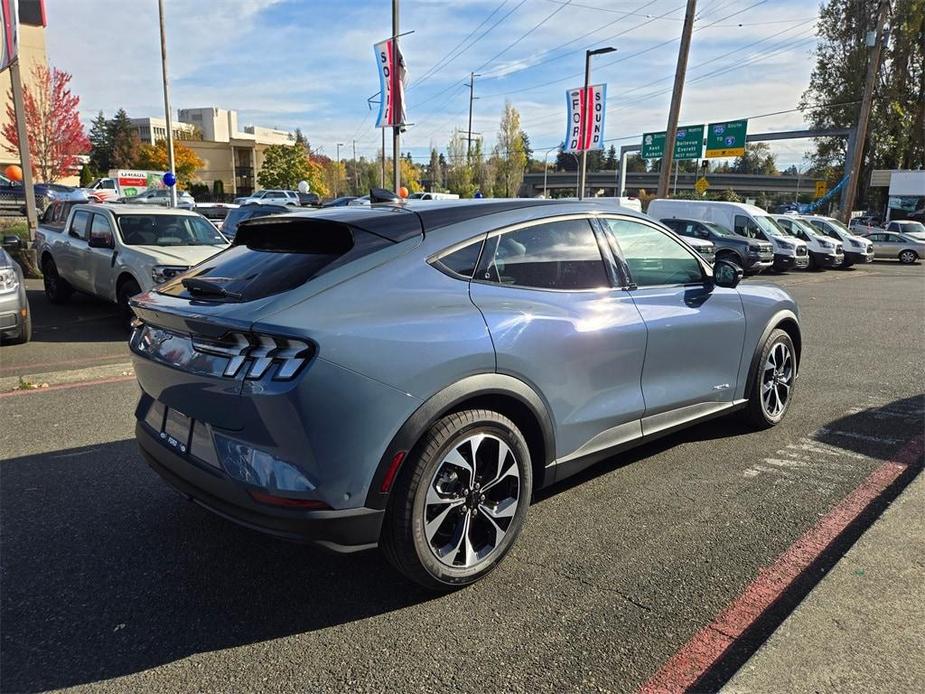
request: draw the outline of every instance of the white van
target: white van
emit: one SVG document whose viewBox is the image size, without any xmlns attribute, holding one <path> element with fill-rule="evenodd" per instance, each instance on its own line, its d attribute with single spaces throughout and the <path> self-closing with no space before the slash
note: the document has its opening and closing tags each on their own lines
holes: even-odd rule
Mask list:
<svg viewBox="0 0 925 694">
<path fill-rule="evenodd" d="M 410 194 L 409 199 L 432 200 L 455 200 L 459 199 L 459 195 L 457 194 L 434 192 L 419 192 Z"/>
<path fill-rule="evenodd" d="M 782 215 L 773 215 L 773 219 L 791 236 L 798 238 L 806 242 L 810 257 L 809 269 L 830 268 L 842 267 L 844 259 L 843 246 L 842 242 L 826 238 L 808 222 L 802 221 L 796 214 L 784 214 Z"/>
<path fill-rule="evenodd" d="M 857 263 L 871 263 L 874 258 L 873 244 L 870 240 L 857 235 L 851 231 L 840 220 L 820 215 L 801 215 L 801 219 L 808 222 L 821 233 L 828 237 L 842 242 L 844 250 L 844 267 L 849 267 Z"/>
<path fill-rule="evenodd" d="M 794 268 L 807 268 L 809 263 L 808 249 L 804 241 L 790 236 L 780 228 L 768 213 L 756 206 L 740 203 L 713 201 L 658 199 L 649 203 L 647 214 L 657 220 L 669 218 L 682 218 L 713 222 L 732 230 L 743 237 L 764 240 L 771 244 L 774 252 L 773 268 L 778 271 Z"/>
</svg>

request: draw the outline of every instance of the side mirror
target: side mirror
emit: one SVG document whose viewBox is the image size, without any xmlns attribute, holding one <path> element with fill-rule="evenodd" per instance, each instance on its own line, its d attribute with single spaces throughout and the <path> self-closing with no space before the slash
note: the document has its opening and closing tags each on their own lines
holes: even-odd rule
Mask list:
<svg viewBox="0 0 925 694">
<path fill-rule="evenodd" d="M 728 288 L 735 288 L 739 283 L 744 275 L 743 269 L 733 262 L 723 259 L 719 259 L 714 262 L 713 271 L 714 283 L 718 286 Z"/>
<path fill-rule="evenodd" d="M 91 234 L 91 235 L 88 241 L 88 246 L 92 248 L 110 249 L 114 249 L 114 239 L 111 232 L 99 232 Z"/>
<path fill-rule="evenodd" d="M 17 251 L 24 248 L 25 244 L 19 236 L 13 235 L 5 235 L 2 240 L 2 248 L 8 251 Z"/>
</svg>

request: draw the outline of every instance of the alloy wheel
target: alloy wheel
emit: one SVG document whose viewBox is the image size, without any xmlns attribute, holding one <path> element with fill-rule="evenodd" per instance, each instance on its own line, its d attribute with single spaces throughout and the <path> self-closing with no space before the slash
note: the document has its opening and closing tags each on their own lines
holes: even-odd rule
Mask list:
<svg viewBox="0 0 925 694">
<path fill-rule="evenodd" d="M 899 259 L 902 263 L 909 264 L 914 263 L 917 257 L 915 253 L 907 250 L 900 253 Z"/>
<path fill-rule="evenodd" d="M 521 499 L 521 479 L 517 460 L 511 448 L 498 436 L 488 433 L 477 433 L 453 445 L 436 468 L 427 488 L 423 518 L 425 539 L 432 553 L 444 565 L 457 569 L 468 569 L 489 559 L 501 545 L 511 526 Z"/>
<path fill-rule="evenodd" d="M 793 357 L 790 348 L 783 342 L 778 342 L 772 347 L 767 359 L 762 376 L 762 407 L 768 416 L 774 418 L 780 416 L 788 404 L 794 376 Z"/>
</svg>

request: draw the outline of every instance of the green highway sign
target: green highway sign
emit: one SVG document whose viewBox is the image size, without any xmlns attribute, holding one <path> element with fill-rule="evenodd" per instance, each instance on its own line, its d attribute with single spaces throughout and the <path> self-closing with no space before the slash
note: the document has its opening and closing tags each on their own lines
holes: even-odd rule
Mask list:
<svg viewBox="0 0 925 694">
<path fill-rule="evenodd" d="M 689 160 L 700 159 L 702 152 L 705 126 L 701 125 L 678 127 L 674 150 L 674 160 Z M 664 151 L 664 144 L 666 137 L 666 131 L 652 133 L 644 133 L 641 154 L 643 159 L 657 159 L 662 158 Z"/>
<path fill-rule="evenodd" d="M 732 121 L 709 124 L 707 135 L 706 157 L 711 158 L 744 156 L 745 151 L 747 127 L 747 120 Z"/>
</svg>

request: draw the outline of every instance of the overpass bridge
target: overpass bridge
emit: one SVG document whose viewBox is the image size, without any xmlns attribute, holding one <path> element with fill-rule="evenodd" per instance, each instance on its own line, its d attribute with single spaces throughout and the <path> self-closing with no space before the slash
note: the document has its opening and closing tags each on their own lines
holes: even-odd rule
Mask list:
<svg viewBox="0 0 925 694">
<path fill-rule="evenodd" d="M 786 194 L 809 193 L 814 190 L 814 179 L 803 176 L 708 173 L 706 178 L 710 185 L 709 191 L 716 192 L 730 189 L 744 196 L 763 192 L 769 194 Z M 617 196 L 619 170 L 590 172 L 587 176 L 587 188 L 589 195 L 602 194 L 606 196 Z M 578 171 L 562 172 L 549 172 L 546 176 L 546 188 L 550 196 L 577 195 Z M 637 195 L 641 188 L 651 194 L 657 190 L 659 173 L 655 172 L 628 172 L 626 189 L 629 195 Z M 533 197 L 544 193 L 544 173 L 530 173 L 525 176 L 519 192 L 521 196 Z M 680 173 L 677 178 L 677 190 L 692 190 L 701 173 Z M 672 174 L 669 190 L 674 191 L 674 178 Z"/>
</svg>

